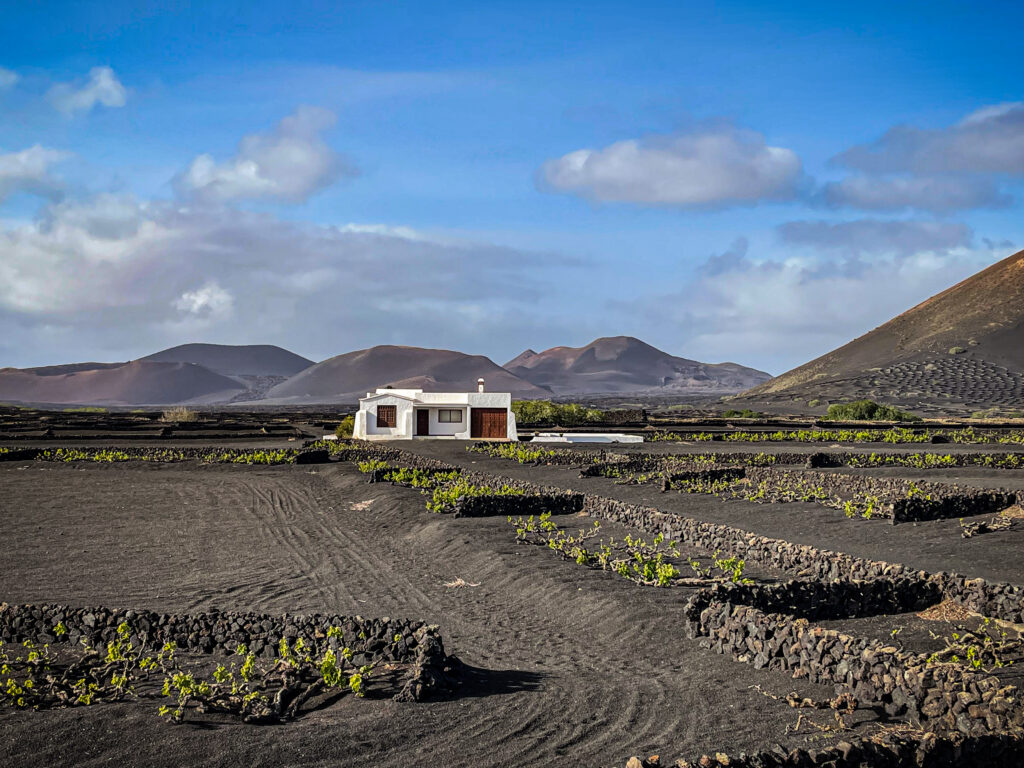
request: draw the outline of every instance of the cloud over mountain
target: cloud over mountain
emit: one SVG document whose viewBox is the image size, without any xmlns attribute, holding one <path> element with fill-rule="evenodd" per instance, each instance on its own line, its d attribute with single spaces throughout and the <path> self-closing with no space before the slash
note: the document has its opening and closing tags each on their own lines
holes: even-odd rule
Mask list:
<svg viewBox="0 0 1024 768">
<path fill-rule="evenodd" d="M 235 156 L 218 164 L 209 153 L 197 156 L 175 182 L 176 189 L 184 196 L 207 202 L 223 203 L 243 199 L 268 199 L 299 204 L 344 176 L 356 175 L 356 170 L 323 141 L 321 134 L 334 125 L 336 118 L 332 111 L 301 105 L 294 114 L 285 118 L 268 134 L 253 134 L 242 138 Z"/>
<path fill-rule="evenodd" d="M 397 235 L 382 227 L 330 227 L 286 222 L 275 217 L 226 208 L 140 201 L 128 196 L 103 195 L 48 205 L 34 222 L 0 230 L 0 315 L 8 332 L 7 343 L 24 349 L 45 348 L 49 358 L 69 358 L 83 344 L 93 343 L 128 354 L 134 349 L 157 346 L 200 334 L 238 343 L 257 338 L 277 343 L 292 342 L 301 334 L 303 349 L 331 351 L 380 339 L 415 343 L 440 335 L 459 345 L 479 347 L 491 334 L 502 333 L 547 289 L 530 276 L 541 263 L 557 266 L 559 259 L 479 242 L 434 238 L 406 230 Z"/>
<path fill-rule="evenodd" d="M 640 139 L 617 142 L 602 149 L 580 149 L 545 163 L 540 170 L 540 183 L 552 191 L 576 194 L 596 201 L 685 208 L 727 206 L 793 198 L 797 193 L 803 177 L 801 161 L 793 150 L 768 145 L 761 134 L 726 124 L 702 127 L 689 132 L 670 135 L 653 135 Z"/>
<path fill-rule="evenodd" d="M 710 255 L 693 277 L 665 278 L 662 290 L 609 304 L 609 309 L 631 319 L 672 328 L 678 337 L 687 339 L 687 352 L 700 359 L 708 359 L 724 349 L 744 364 L 771 370 L 780 363 L 795 365 L 875 326 L 878 318 L 890 316 L 1006 255 L 1012 244 L 974 241 L 972 230 L 961 224 L 942 222 L 888 222 L 867 221 L 832 224 L 824 222 L 793 222 L 779 226 L 776 239 L 788 249 L 782 254 L 751 246 L 741 237 L 723 253 Z"/>
</svg>

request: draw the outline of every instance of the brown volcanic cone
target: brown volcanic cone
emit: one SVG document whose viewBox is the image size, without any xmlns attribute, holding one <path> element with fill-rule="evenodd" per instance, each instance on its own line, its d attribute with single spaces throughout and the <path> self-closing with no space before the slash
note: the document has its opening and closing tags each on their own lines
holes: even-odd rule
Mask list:
<svg viewBox="0 0 1024 768">
<path fill-rule="evenodd" d="M 186 362 L 203 366 L 217 373 L 232 376 L 291 376 L 311 366 L 314 362 L 280 347 L 269 345 L 227 345 L 200 343 L 190 343 L 163 350 L 139 359 L 150 362 Z"/>
<path fill-rule="evenodd" d="M 0 399 L 36 403 L 114 405 L 158 405 L 198 401 L 227 399 L 244 388 L 236 381 L 194 364 L 182 363 L 137 362 L 121 364 L 102 364 L 94 363 L 24 369 L 0 368 Z"/>
<path fill-rule="evenodd" d="M 310 367 L 269 390 L 267 399 L 288 402 L 352 402 L 377 388 L 389 385 L 399 388 L 420 388 L 426 391 L 448 391 L 459 392 L 476 391 L 477 378 L 484 377 L 488 391 L 510 392 L 517 397 L 545 397 L 551 393 L 511 374 L 484 356 L 473 356 L 453 351 L 400 346 L 384 345 L 336 356 Z"/>
<path fill-rule="evenodd" d="M 768 379 L 769 374 L 732 363 L 708 364 L 669 355 L 631 336 L 598 338 L 582 348 L 556 347 L 540 353 L 527 350 L 503 366 L 512 373 L 537 385 L 548 387 L 557 394 L 592 394 L 625 392 L 694 393 L 725 394 L 739 391 Z"/>
<path fill-rule="evenodd" d="M 806 398 L 839 400 L 866 398 L 904 405 L 947 406 L 956 409 L 976 409 L 992 407 L 1024 407 L 1024 250 L 982 271 L 896 317 L 880 327 L 831 352 L 740 395 L 737 399 L 754 402 L 780 402 Z"/>
</svg>

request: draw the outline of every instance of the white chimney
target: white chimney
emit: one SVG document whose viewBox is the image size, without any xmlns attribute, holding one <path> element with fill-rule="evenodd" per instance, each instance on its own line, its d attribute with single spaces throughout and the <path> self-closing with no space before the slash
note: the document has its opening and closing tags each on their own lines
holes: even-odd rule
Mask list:
<svg viewBox="0 0 1024 768">
<path fill-rule="evenodd" d="M 483 393 L 485 390 L 485 380 L 482 378 L 478 378 L 477 383 L 479 393 Z"/>
</svg>

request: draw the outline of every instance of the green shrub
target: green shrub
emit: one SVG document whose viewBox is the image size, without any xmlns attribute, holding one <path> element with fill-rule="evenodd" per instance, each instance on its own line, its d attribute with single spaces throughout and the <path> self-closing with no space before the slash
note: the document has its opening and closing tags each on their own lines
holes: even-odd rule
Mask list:
<svg viewBox="0 0 1024 768">
<path fill-rule="evenodd" d="M 467 447 L 466 451 L 481 453 L 500 458 L 510 459 L 522 464 L 531 464 L 559 455 L 556 450 L 528 447 L 518 443 L 476 443 Z"/>
<path fill-rule="evenodd" d="M 340 439 L 344 439 L 351 438 L 354 430 L 354 415 L 350 415 L 343 418 L 335 431 L 335 435 Z"/>
<path fill-rule="evenodd" d="M 967 352 L 966 348 L 959 346 L 954 346 L 948 350 L 948 354 L 955 355 L 962 354 Z"/>
<path fill-rule="evenodd" d="M 573 403 L 564 404 L 541 400 L 520 400 L 512 402 L 512 409 L 517 425 L 550 424 L 563 427 L 574 426 L 601 421 L 604 413 L 598 409 L 588 408 L 582 405 Z"/>
<path fill-rule="evenodd" d="M 494 496 L 514 496 L 525 495 L 525 491 L 506 485 L 496 488 L 485 486 L 476 486 L 461 478 L 458 478 L 449 483 L 433 488 L 430 501 L 426 502 L 426 507 L 430 512 L 441 513 L 451 511 L 462 498 L 471 497 Z"/>
<path fill-rule="evenodd" d="M 386 461 L 377 459 L 370 459 L 368 460 L 357 462 L 357 468 L 360 473 L 368 474 L 379 470 L 388 469 L 389 465 Z"/>
<path fill-rule="evenodd" d="M 889 406 L 881 405 L 873 401 L 864 399 L 843 404 L 834 404 L 829 406 L 826 417 L 829 420 L 860 420 L 883 421 L 921 421 L 920 417 L 908 412 Z"/>
<path fill-rule="evenodd" d="M 735 418 L 758 419 L 763 417 L 762 413 L 747 409 L 739 410 L 731 409 L 726 411 L 721 415 L 725 418 Z"/>
</svg>

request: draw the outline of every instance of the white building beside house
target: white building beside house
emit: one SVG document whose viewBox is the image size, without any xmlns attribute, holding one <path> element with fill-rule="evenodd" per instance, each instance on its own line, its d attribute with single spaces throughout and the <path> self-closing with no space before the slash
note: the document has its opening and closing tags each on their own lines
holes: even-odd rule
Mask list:
<svg viewBox="0 0 1024 768">
<path fill-rule="evenodd" d="M 484 379 L 478 379 L 478 392 L 454 393 L 428 393 L 418 389 L 401 389 L 381 388 L 360 399 L 353 432 L 353 438 L 368 440 L 389 440 L 423 438 L 517 440 L 515 417 L 511 409 L 511 394 L 484 392 Z"/>
</svg>

